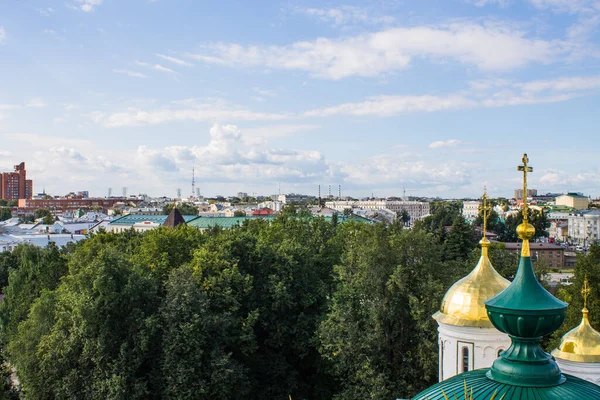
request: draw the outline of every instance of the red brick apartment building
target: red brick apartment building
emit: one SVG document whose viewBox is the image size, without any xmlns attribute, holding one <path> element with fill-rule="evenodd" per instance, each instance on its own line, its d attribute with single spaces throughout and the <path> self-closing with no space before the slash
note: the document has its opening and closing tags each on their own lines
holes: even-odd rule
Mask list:
<svg viewBox="0 0 600 400">
<path fill-rule="evenodd" d="M 25 163 L 21 162 L 20 164 L 14 166 L 14 172 L 10 172 L 0 173 L 0 198 L 7 201 L 23 199 L 31 199 L 33 192 L 33 184 L 32 180 L 26 178 L 26 172 Z"/>
</svg>

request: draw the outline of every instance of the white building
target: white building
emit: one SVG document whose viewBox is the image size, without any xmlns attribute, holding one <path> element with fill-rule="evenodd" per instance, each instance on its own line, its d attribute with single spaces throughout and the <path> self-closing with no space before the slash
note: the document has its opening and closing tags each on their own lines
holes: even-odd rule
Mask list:
<svg viewBox="0 0 600 400">
<path fill-rule="evenodd" d="M 470 222 L 474 221 L 478 217 L 479 213 L 479 210 L 481 203 L 480 201 L 464 201 L 463 204 L 462 214 L 465 219 L 466 220 Z"/>
<path fill-rule="evenodd" d="M 326 207 L 331 208 L 342 213 L 346 209 L 381 210 L 388 210 L 394 213 L 403 212 L 401 211 L 406 210 L 411 218 L 411 224 L 415 221 L 429 215 L 430 211 L 430 204 L 427 202 L 393 200 L 361 200 L 359 201 L 329 201 L 325 203 Z"/>
<path fill-rule="evenodd" d="M 490 367 L 501 351 L 508 349 L 511 343 L 510 338 L 505 334 L 496 329 L 489 320 L 484 302 L 504 290 L 510 283 L 495 271 L 488 257 L 489 240 L 484 238 L 480 242 L 482 249 L 481 257 L 477 265 L 469 275 L 455 283 L 445 295 L 440 310 L 433 317 L 438 322 L 439 362 L 439 381 L 444 380 L 461 373 L 477 369 Z"/>
<path fill-rule="evenodd" d="M 259 203 L 257 207 L 258 209 L 267 208 L 271 209 L 276 212 L 280 212 L 284 206 L 284 202 L 276 200 L 272 201 L 266 201 Z"/>
<path fill-rule="evenodd" d="M 600 241 L 600 210 L 586 210 L 580 212 L 569 214 L 568 219 L 568 234 L 570 241 L 582 244 L 588 244 Z"/>
</svg>

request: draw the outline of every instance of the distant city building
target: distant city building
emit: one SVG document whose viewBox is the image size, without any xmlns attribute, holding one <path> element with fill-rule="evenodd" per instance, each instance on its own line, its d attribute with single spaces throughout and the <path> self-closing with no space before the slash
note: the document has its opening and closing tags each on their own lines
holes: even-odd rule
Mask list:
<svg viewBox="0 0 600 400">
<path fill-rule="evenodd" d="M 532 196 L 533 201 L 544 202 L 554 202 L 556 198 L 557 197 L 561 195 L 563 193 L 548 193 L 544 194 L 538 194 L 534 196 Z"/>
<path fill-rule="evenodd" d="M 463 204 L 462 214 L 465 219 L 466 220 L 470 222 L 473 221 L 478 217 L 479 213 L 479 209 L 481 202 L 479 201 L 464 201 Z"/>
<path fill-rule="evenodd" d="M 23 199 L 31 199 L 33 194 L 33 184 L 32 180 L 26 178 L 26 172 L 25 163 L 21 162 L 20 164 L 14 166 L 14 172 L 10 172 L 0 173 L 0 199 L 8 201 Z"/>
<path fill-rule="evenodd" d="M 561 246 L 551 243 L 545 243 L 530 243 L 531 257 L 533 261 L 539 260 L 543 260 L 548 264 L 548 268 L 557 269 L 564 268 L 565 264 L 565 248 Z M 519 255 L 521 252 L 522 241 L 517 243 L 504 243 L 505 249 Z"/>
<path fill-rule="evenodd" d="M 587 245 L 591 243 L 598 242 L 600 239 L 599 231 L 600 219 L 600 210 L 593 209 L 595 210 L 587 210 L 575 213 L 569 214 L 568 219 L 568 237 L 570 242 Z"/>
<path fill-rule="evenodd" d="M 238 192 L 237 195 L 238 198 L 241 199 L 247 197 L 248 197 L 248 193 L 244 192 Z"/>
<path fill-rule="evenodd" d="M 589 198 L 580 193 L 570 192 L 556 197 L 555 204 L 558 206 L 562 206 L 571 207 L 577 210 L 584 210 L 588 208 L 589 204 Z"/>
<path fill-rule="evenodd" d="M 284 204 L 288 204 L 293 203 L 302 204 L 307 202 L 313 199 L 313 196 L 292 193 L 290 194 L 283 194 L 272 196 L 273 200 L 277 200 L 283 203 Z"/>
<path fill-rule="evenodd" d="M 518 200 L 522 200 L 523 198 L 523 189 L 515 189 L 514 192 L 514 199 Z M 537 196 L 537 189 L 527 189 L 527 196 L 528 198 L 532 197 Z"/>
<path fill-rule="evenodd" d="M 136 199 L 112 197 L 108 199 L 104 198 L 59 198 L 37 199 L 19 199 L 18 204 L 19 209 L 28 210 L 34 210 L 42 208 L 48 209 L 52 211 L 57 210 L 61 211 L 81 209 L 85 210 L 97 207 L 105 212 L 110 208 L 114 207 L 116 203 L 135 204 L 142 202 L 142 200 Z"/>
<path fill-rule="evenodd" d="M 329 201 L 325 203 L 326 207 L 342 212 L 346 209 L 354 209 L 356 208 L 366 210 L 388 210 L 394 213 L 403 212 L 401 211 L 406 210 L 411 219 L 411 223 L 430 214 L 430 204 L 427 202 L 409 201 L 393 200 L 395 201 L 385 200 L 361 200 L 359 201 Z"/>
</svg>

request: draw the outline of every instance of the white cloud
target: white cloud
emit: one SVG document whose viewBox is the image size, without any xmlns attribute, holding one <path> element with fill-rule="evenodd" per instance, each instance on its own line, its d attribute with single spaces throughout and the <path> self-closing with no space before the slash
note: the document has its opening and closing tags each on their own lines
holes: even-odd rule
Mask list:
<svg viewBox="0 0 600 400">
<path fill-rule="evenodd" d="M 12 110 L 20 107 L 18 106 L 20 105 L 9 104 L 0 104 L 0 110 Z"/>
<path fill-rule="evenodd" d="M 85 12 L 92 12 L 96 6 L 98 6 L 102 4 L 103 0 L 75 0 L 75 4 L 74 8 L 78 9 Z"/>
<path fill-rule="evenodd" d="M 454 61 L 469 65 L 473 65 L 482 70 L 492 71 L 517 69 L 531 63 L 549 63 L 564 51 L 561 43 L 529 38 L 525 34 L 511 27 L 494 24 L 458 23 L 435 27 L 427 27 L 397 28 L 335 40 L 324 38 L 308 41 L 297 42 L 286 46 L 245 46 L 238 44 L 211 44 L 206 46 L 207 53 L 187 55 L 192 58 L 208 63 L 237 67 L 257 67 L 308 71 L 315 76 L 327 79 L 340 79 L 352 76 L 372 77 L 406 68 L 415 57 L 428 58 L 434 61 Z"/>
<path fill-rule="evenodd" d="M 600 5 L 597 0 L 529 0 L 536 8 L 543 9 L 548 9 L 555 12 L 580 13 L 587 13 L 600 11 Z"/>
<path fill-rule="evenodd" d="M 429 112 L 484 107 L 499 107 L 560 102 L 592 93 L 600 86 L 600 76 L 587 76 L 582 77 L 571 77 L 525 82 L 514 82 L 502 79 L 470 82 L 470 90 L 448 95 L 405 95 L 368 97 L 366 101 L 342 104 L 308 111 L 303 114 L 308 117 L 327 117 L 339 115 L 364 116 L 374 116 L 385 117 L 414 112 Z"/>
<path fill-rule="evenodd" d="M 502 7 L 503 7 L 507 6 L 510 2 L 512 0 L 464 0 L 468 3 L 471 3 L 478 7 L 483 7 L 492 4 L 498 5 Z"/>
<path fill-rule="evenodd" d="M 101 123 L 107 127 L 145 126 L 161 124 L 166 122 L 191 120 L 192 121 L 209 121 L 240 120 L 273 121 L 285 119 L 288 116 L 281 114 L 255 112 L 235 107 L 220 101 L 215 101 L 208 103 L 198 103 L 192 99 L 181 102 L 176 102 L 171 106 L 166 106 L 162 108 L 149 111 L 136 108 L 129 108 L 127 111 L 108 114 L 98 111 L 85 115 L 97 123 Z M 178 108 L 173 106 L 183 106 L 186 108 Z"/>
<path fill-rule="evenodd" d="M 355 103 L 347 103 L 327 108 L 311 110 L 304 114 L 308 117 L 326 117 L 338 115 L 367 116 L 379 116 L 383 117 L 412 112 L 429 112 L 447 110 L 462 109 L 476 106 L 476 103 L 462 95 L 439 96 L 428 95 L 412 96 L 385 96 L 369 97 L 367 101 Z"/>
<path fill-rule="evenodd" d="M 540 183 L 553 188 L 569 190 L 573 190 L 575 189 L 580 190 L 585 187 L 592 187 L 597 188 L 600 183 L 600 173 L 598 170 L 594 170 L 583 172 L 573 172 L 569 173 L 561 170 L 553 169 L 548 169 L 542 172 L 543 174 L 539 179 Z"/>
<path fill-rule="evenodd" d="M 193 64 L 181 59 L 166 55 L 157 53 L 156 56 L 163 59 L 178 65 L 189 67 L 193 66 Z"/>
<path fill-rule="evenodd" d="M 175 71 L 169 68 L 163 66 L 159 64 L 151 64 L 146 62 L 136 61 L 135 60 L 135 64 L 139 66 L 150 68 L 158 71 L 171 73 L 175 73 Z"/>
<path fill-rule="evenodd" d="M 41 16 L 43 16 L 48 17 L 52 15 L 54 11 L 52 8 L 48 7 L 47 8 L 43 8 L 37 9 L 37 10 Z"/>
<path fill-rule="evenodd" d="M 279 124 L 277 125 L 270 125 L 253 128 L 247 128 L 243 130 L 243 135 L 247 137 L 267 138 L 278 137 L 284 137 L 303 132 L 311 131 L 320 128 L 320 126 L 312 124 Z"/>
<path fill-rule="evenodd" d="M 26 107 L 37 108 L 43 108 L 47 106 L 47 105 L 43 99 L 41 98 L 31 98 L 25 105 Z"/>
<path fill-rule="evenodd" d="M 377 24 L 387 24 L 395 22 L 395 18 L 391 16 L 383 16 L 371 15 L 368 10 L 354 6 L 343 5 L 337 8 L 330 8 L 326 9 L 322 8 L 310 8 L 298 7 L 293 11 L 315 17 L 325 22 L 333 24 L 335 26 L 360 23 Z"/>
<path fill-rule="evenodd" d="M 137 151 L 135 162 L 143 165 L 162 174 L 168 174 L 187 169 L 191 164 L 195 165 L 198 176 L 203 176 L 210 180 L 242 182 L 249 179 L 272 181 L 283 180 L 290 182 L 310 181 L 329 175 L 329 166 L 322 154 L 317 151 L 309 150 L 274 149 L 269 147 L 267 142 L 248 139 L 237 126 L 214 124 L 210 130 L 210 140 L 206 146 L 173 146 L 160 149 L 151 149 L 145 146 L 140 146 Z"/>
<path fill-rule="evenodd" d="M 147 75 L 144 74 L 139 72 L 123 69 L 113 69 L 114 74 L 115 73 L 122 74 L 132 77 L 141 78 L 147 78 Z"/>
<path fill-rule="evenodd" d="M 426 187 L 435 187 L 441 185 L 446 185 L 454 187 L 470 184 L 469 166 L 465 163 L 455 162 L 427 162 L 412 154 L 392 153 L 394 154 L 382 154 L 364 159 L 346 163 L 340 167 L 341 173 L 345 175 L 345 181 L 353 184 L 372 187 L 397 187 L 408 186 L 413 188 Z"/>
<path fill-rule="evenodd" d="M 429 148 L 434 149 L 444 148 L 451 147 L 455 147 L 460 145 L 464 143 L 463 142 L 459 140 L 453 139 L 448 139 L 450 140 L 442 141 L 435 141 L 429 144 Z"/>
<path fill-rule="evenodd" d="M 1 25 L 0 28 L 0 43 L 1 43 L 6 40 L 6 33 L 3 27 Z"/>
</svg>

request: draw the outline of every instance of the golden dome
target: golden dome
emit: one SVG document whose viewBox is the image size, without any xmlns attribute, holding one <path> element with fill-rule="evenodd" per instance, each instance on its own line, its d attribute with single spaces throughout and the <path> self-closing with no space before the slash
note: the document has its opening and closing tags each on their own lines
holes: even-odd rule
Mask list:
<svg viewBox="0 0 600 400">
<path fill-rule="evenodd" d="M 552 351 L 553 356 L 560 359 L 577 362 L 600 362 L 600 333 L 591 326 L 588 319 L 588 311 L 585 307 L 583 310 L 583 317 L 580 325 L 565 334 L 562 338 L 559 348 Z"/>
<path fill-rule="evenodd" d="M 440 311 L 434 314 L 433 318 L 440 322 L 450 325 L 492 328 L 493 326 L 489 320 L 484 302 L 489 299 L 495 296 L 509 286 L 510 282 L 502 277 L 493 267 L 488 257 L 488 249 L 490 242 L 485 238 L 480 241 L 482 248 L 482 254 L 476 267 L 472 270 L 470 274 L 455 283 L 447 292 L 444 297 Z"/>
</svg>

